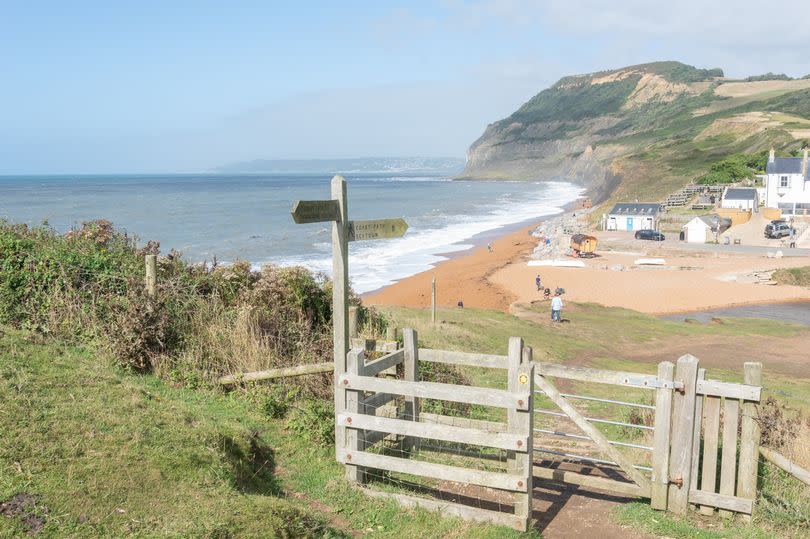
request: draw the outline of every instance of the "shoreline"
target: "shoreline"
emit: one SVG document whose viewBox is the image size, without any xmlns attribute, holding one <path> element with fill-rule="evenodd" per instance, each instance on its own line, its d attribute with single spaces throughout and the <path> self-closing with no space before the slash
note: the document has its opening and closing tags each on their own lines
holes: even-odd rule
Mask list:
<svg viewBox="0 0 810 539">
<path fill-rule="evenodd" d="M 786 303 L 810 303 L 810 289 L 788 285 L 770 286 L 753 282 L 749 277 L 752 273 L 770 271 L 781 268 L 810 265 L 810 260 L 799 258 L 768 259 L 759 255 L 682 252 L 675 244 L 662 253 L 659 248 L 623 237 L 618 251 L 596 249 L 600 256 L 586 261 L 584 269 L 553 266 L 529 267 L 526 263 L 541 240 L 529 234 L 542 224 L 558 237 L 563 221 L 570 223 L 575 212 L 583 223 L 586 213 L 577 207 L 578 201 L 572 201 L 562 213 L 535 219 L 516 230 L 503 233 L 492 241 L 493 252 L 488 252 L 483 241 L 467 250 L 452 253 L 452 257 L 426 270 L 361 296 L 366 304 L 425 308 L 430 306 L 432 277 L 437 281 L 437 307 L 454 309 L 461 300 L 465 307 L 493 309 L 508 312 L 512 304 L 542 300 L 534 284 L 534 276 L 540 273 L 544 286 L 553 289 L 560 285 L 567 290 L 563 299 L 578 303 L 595 303 L 610 307 L 621 307 L 656 316 L 675 315 L 754 305 Z M 670 268 L 641 269 L 634 265 L 634 258 L 644 256 L 666 256 Z M 558 252 L 568 245 L 561 242 L 548 256 L 563 258 Z"/>
<path fill-rule="evenodd" d="M 481 232 L 451 245 L 458 245 L 469 244 L 468 248 L 435 253 L 436 256 L 445 258 L 433 264 L 429 268 L 408 276 L 403 277 L 389 284 L 360 294 L 363 299 L 383 293 L 386 289 L 396 286 L 406 280 L 421 274 L 433 271 L 443 264 L 474 254 L 477 249 L 486 248 L 487 244 L 492 244 L 494 249 L 495 244 L 522 231 L 526 237 L 531 237 L 530 233 L 540 225 L 561 217 L 576 207 L 578 199 L 561 206 L 562 211 L 556 213 L 524 220 Z"/>
<path fill-rule="evenodd" d="M 445 254 L 448 258 L 423 271 L 401 279 L 387 286 L 361 294 L 364 303 L 371 305 L 393 305 L 422 308 L 430 306 L 432 277 L 437 277 L 437 307 L 456 307 L 459 300 L 463 301 L 465 307 L 482 308 L 492 308 L 506 312 L 517 297 L 509 289 L 492 283 L 489 279 L 500 269 L 529 257 L 540 241 L 530 233 L 543 224 L 554 226 L 580 209 L 580 202 L 584 197 L 579 197 L 562 206 L 562 212 L 538 217 L 480 233 L 467 240 L 473 244 L 470 248 Z M 489 252 L 485 246 L 490 242 L 494 252 Z"/>
</svg>

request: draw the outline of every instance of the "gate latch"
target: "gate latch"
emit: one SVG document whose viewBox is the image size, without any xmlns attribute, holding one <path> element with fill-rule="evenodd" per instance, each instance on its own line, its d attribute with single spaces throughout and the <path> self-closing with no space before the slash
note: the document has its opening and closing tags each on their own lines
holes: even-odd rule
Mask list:
<svg viewBox="0 0 810 539">
<path fill-rule="evenodd" d="M 672 389 L 679 391 L 683 391 L 684 385 L 682 381 L 667 381 L 643 375 L 637 376 L 629 375 L 624 377 L 623 382 L 628 385 L 639 387 L 651 388 Z"/>
<path fill-rule="evenodd" d="M 683 488 L 683 479 L 680 477 L 672 479 L 668 480 L 670 484 L 674 484 L 675 485 L 679 488 Z"/>
</svg>

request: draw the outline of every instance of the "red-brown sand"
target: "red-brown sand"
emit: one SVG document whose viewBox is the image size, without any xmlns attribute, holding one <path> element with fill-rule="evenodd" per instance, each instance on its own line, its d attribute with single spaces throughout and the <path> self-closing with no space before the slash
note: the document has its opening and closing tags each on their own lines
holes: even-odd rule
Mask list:
<svg viewBox="0 0 810 539">
<path fill-rule="evenodd" d="M 526 302 L 542 298 L 535 288 L 535 276 L 540 273 L 544 286 L 554 289 L 558 286 L 565 288 L 565 299 L 576 302 L 589 302 L 632 309 L 648 313 L 661 314 L 757 303 L 810 300 L 810 289 L 792 286 L 757 284 L 751 276 L 753 272 L 808 265 L 810 261 L 802 258 L 769 259 L 761 255 L 738 255 L 679 252 L 655 253 L 650 256 L 665 258 L 668 269 L 652 268 L 630 268 L 641 255 L 606 251 L 600 257 L 584 261 L 587 268 L 541 267 L 527 267 L 527 260 L 538 240 L 528 234 L 535 227 L 527 227 L 508 234 L 493 242 L 493 252 L 481 247 L 439 264 L 435 268 L 407 278 L 363 297 L 366 303 L 422 307 L 429 307 L 431 299 L 431 279 L 435 276 L 437 283 L 437 304 L 441 307 L 454 307 L 460 299 L 466 307 L 496 309 L 506 311 L 513 302 Z"/>
</svg>

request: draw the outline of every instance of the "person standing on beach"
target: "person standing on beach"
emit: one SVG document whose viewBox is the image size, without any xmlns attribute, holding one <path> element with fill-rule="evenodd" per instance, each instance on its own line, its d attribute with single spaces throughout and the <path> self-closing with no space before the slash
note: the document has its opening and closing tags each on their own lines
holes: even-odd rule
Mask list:
<svg viewBox="0 0 810 539">
<path fill-rule="evenodd" d="M 551 302 L 551 317 L 552 321 L 561 322 L 561 310 L 563 306 L 563 303 L 561 298 L 559 292 L 555 294 L 555 295 Z"/>
<path fill-rule="evenodd" d="M 541 278 L 539 274 L 538 273 L 535 279 L 535 280 L 537 291 L 541 291 L 542 289 L 542 282 Z"/>
</svg>

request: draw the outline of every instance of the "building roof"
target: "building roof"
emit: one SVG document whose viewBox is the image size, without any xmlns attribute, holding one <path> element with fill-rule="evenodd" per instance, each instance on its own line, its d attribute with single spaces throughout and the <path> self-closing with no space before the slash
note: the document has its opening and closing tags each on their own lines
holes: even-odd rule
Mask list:
<svg viewBox="0 0 810 539">
<path fill-rule="evenodd" d="M 802 165 L 803 157 L 791 157 L 787 158 L 783 157 L 776 157 L 773 162 L 769 161 L 766 166 L 766 174 L 801 174 L 802 170 Z M 810 176 L 810 165 L 806 174 Z"/>
<path fill-rule="evenodd" d="M 702 222 L 713 231 L 718 231 L 722 232 L 730 227 L 732 223 L 731 219 L 723 217 L 717 214 L 706 214 L 694 218 L 690 223 L 698 220 Z M 688 222 L 684 227 L 688 226 Z"/>
<path fill-rule="evenodd" d="M 753 188 L 728 188 L 724 196 L 724 200 L 757 200 L 757 190 Z"/>
<path fill-rule="evenodd" d="M 620 203 L 615 205 L 608 214 L 615 215 L 648 216 L 656 216 L 660 210 L 660 204 L 656 203 Z"/>
<path fill-rule="evenodd" d="M 693 223 L 697 224 L 701 224 L 711 229 L 712 227 L 712 223 L 707 214 L 703 216 L 699 216 L 695 217 L 691 220 L 682 226 L 682 228 L 687 228 Z"/>
</svg>

